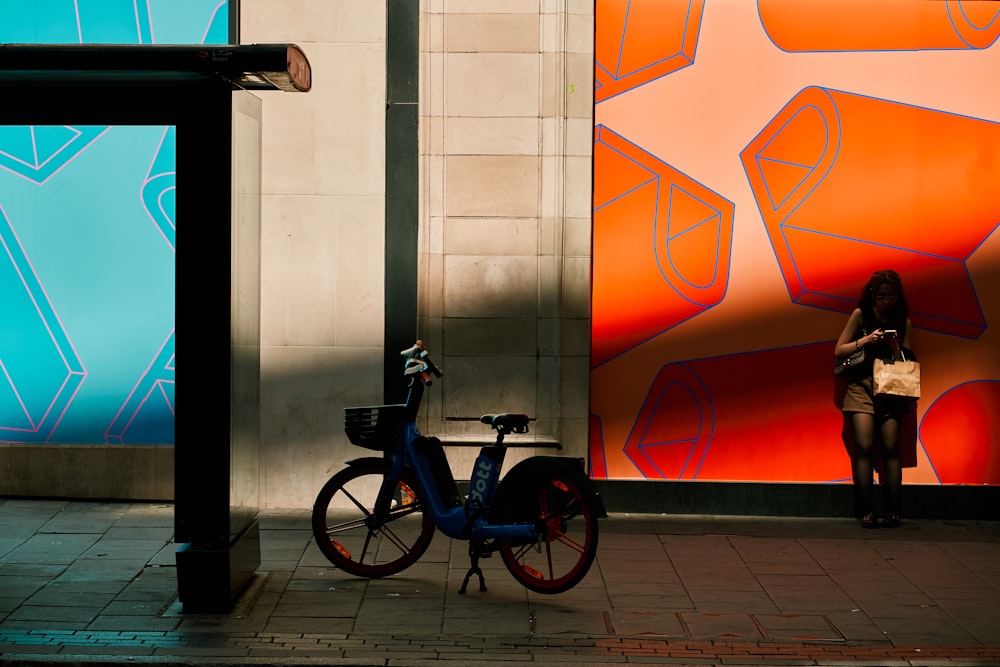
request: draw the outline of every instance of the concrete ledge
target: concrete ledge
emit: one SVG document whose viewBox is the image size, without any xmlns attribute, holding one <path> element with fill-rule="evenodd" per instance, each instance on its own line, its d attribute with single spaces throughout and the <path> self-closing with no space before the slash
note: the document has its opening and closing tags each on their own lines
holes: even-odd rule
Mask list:
<svg viewBox="0 0 1000 667">
<path fill-rule="evenodd" d="M 0 496 L 44 497 L 111 500 L 172 501 L 174 497 L 174 447 L 169 445 L 62 445 L 42 444 L 33 445 L 0 443 Z"/>
<path fill-rule="evenodd" d="M 845 517 L 854 516 L 852 484 L 768 483 L 670 481 L 594 480 L 609 512 L 668 514 L 703 514 L 807 517 Z M 907 518 L 984 520 L 993 521 L 1000 520 L 1000 487 L 953 485 L 908 485 L 903 483 L 903 516 Z M 876 507 L 881 507 L 881 499 L 876 496 Z"/>
</svg>

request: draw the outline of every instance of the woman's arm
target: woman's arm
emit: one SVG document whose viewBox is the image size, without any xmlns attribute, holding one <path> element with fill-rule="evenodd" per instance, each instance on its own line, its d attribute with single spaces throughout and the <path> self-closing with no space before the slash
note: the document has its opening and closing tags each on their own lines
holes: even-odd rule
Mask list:
<svg viewBox="0 0 1000 667">
<path fill-rule="evenodd" d="M 854 337 L 861 324 L 862 318 L 862 314 L 860 309 L 856 308 L 851 314 L 837 341 L 835 348 L 835 358 L 845 358 L 854 353 L 868 342 L 866 336 L 855 342 Z"/>
</svg>

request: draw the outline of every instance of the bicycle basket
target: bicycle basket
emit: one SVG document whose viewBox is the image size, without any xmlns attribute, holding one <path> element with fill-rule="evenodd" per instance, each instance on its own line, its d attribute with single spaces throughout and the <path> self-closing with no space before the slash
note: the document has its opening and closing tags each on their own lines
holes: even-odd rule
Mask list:
<svg viewBox="0 0 1000 667">
<path fill-rule="evenodd" d="M 376 406 L 354 407 L 344 408 L 345 420 L 345 431 L 351 443 L 369 449 L 381 451 L 386 451 L 392 447 L 399 426 L 402 420 L 404 404 Z"/>
</svg>

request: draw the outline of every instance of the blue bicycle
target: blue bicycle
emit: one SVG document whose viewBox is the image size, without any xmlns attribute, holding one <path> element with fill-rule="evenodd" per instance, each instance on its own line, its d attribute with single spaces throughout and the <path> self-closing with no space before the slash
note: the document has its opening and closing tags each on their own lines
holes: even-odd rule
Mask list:
<svg viewBox="0 0 1000 667">
<path fill-rule="evenodd" d="M 459 591 L 464 594 L 471 577 L 478 574 L 480 590 L 487 590 L 479 560 L 498 552 L 511 575 L 527 589 L 546 594 L 562 593 L 583 580 L 595 558 L 598 541 L 598 518 L 608 516 L 594 484 L 585 472 L 582 459 L 536 455 L 517 464 L 501 479 L 506 435 L 528 433 L 529 417 L 523 414 L 484 415 L 480 420 L 497 431 L 495 444 L 483 447 L 474 465 L 467 497 L 462 498 L 439 438 L 421 436 L 415 422 L 425 388 L 442 374 L 419 342 L 401 353 L 405 360 L 404 374 L 411 380 L 405 404 L 345 408 L 345 430 L 352 444 L 383 452 L 383 456 L 353 459 L 324 485 L 315 502 L 312 515 L 313 534 L 321 551 L 337 568 L 361 577 L 381 577 L 398 573 L 416 562 L 428 548 L 436 527 L 451 538 L 468 541 L 471 564 Z"/>
</svg>

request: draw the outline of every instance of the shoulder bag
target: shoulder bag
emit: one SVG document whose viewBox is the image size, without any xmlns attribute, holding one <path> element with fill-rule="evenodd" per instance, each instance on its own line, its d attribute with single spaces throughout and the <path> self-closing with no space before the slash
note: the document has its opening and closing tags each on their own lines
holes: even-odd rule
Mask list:
<svg viewBox="0 0 1000 667">
<path fill-rule="evenodd" d="M 835 359 L 834 375 L 843 375 L 853 368 L 858 366 L 864 362 L 866 357 L 864 347 L 861 347 L 847 357 L 842 359 Z M 862 329 L 862 337 L 868 334 Z"/>
</svg>

